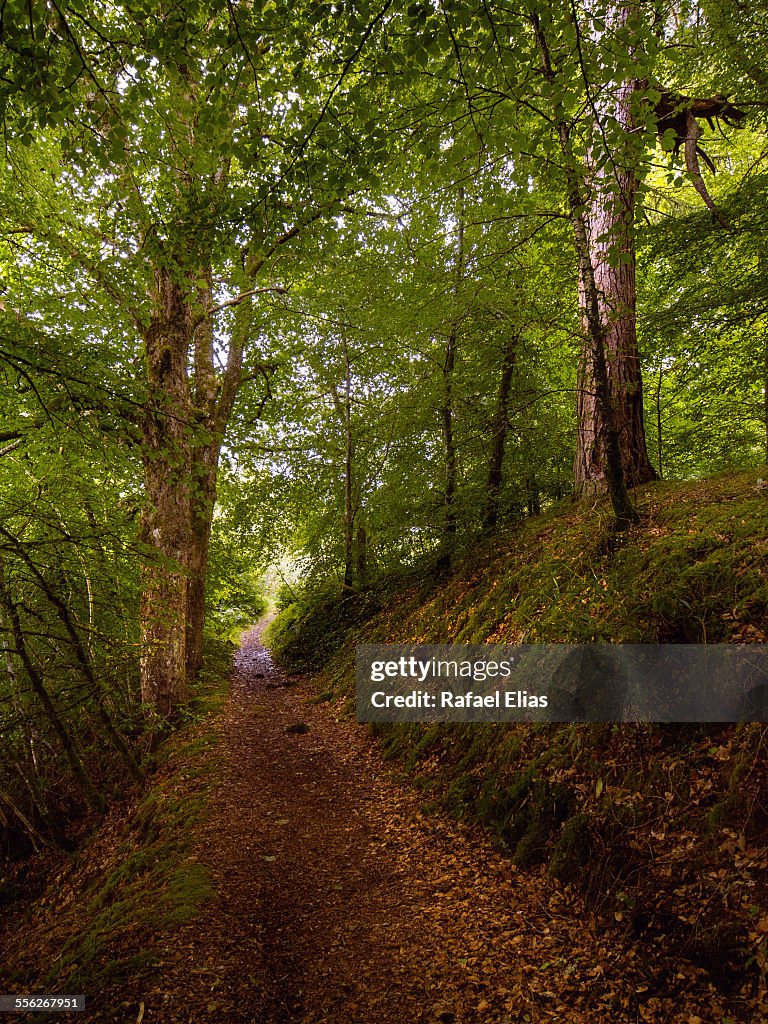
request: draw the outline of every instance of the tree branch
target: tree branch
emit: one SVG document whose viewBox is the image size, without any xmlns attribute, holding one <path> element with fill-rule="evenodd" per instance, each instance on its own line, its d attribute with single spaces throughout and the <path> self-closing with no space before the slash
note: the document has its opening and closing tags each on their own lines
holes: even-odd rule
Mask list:
<svg viewBox="0 0 768 1024">
<path fill-rule="evenodd" d="M 289 290 L 287 286 L 265 286 L 255 288 L 241 293 L 237 296 L 222 303 L 212 307 L 206 311 L 206 316 L 210 316 L 217 312 L 229 307 L 237 306 L 246 299 L 257 294 L 267 293 L 286 294 Z"/>
</svg>

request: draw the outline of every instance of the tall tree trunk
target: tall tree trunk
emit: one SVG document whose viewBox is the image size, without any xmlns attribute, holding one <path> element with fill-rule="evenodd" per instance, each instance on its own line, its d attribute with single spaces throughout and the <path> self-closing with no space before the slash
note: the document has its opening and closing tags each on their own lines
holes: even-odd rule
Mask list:
<svg viewBox="0 0 768 1024">
<path fill-rule="evenodd" d="M 608 161 L 601 159 L 592 180 L 586 227 L 590 266 L 580 265 L 579 286 L 581 317 L 586 325 L 589 315 L 590 291 L 594 285 L 602 330 L 611 418 L 618 435 L 623 476 L 629 487 L 657 478 L 647 452 L 643 415 L 642 375 L 636 333 L 636 284 L 634 228 L 637 179 L 628 151 L 634 126 L 631 102 L 641 83 L 630 79 L 604 90 L 596 102 L 597 122 L 615 121 L 626 134 L 626 144 L 611 151 Z M 576 496 L 588 497 L 607 488 L 607 421 L 598 401 L 592 346 L 587 342 L 581 357 L 577 386 L 578 442 L 574 470 Z M 634 4 L 620 1 L 611 12 L 610 22 L 614 31 L 624 27 Z"/>
<path fill-rule="evenodd" d="M 140 611 L 143 650 L 141 672 L 142 701 L 166 718 L 186 699 L 189 684 L 202 663 L 206 581 L 220 451 L 240 385 L 245 346 L 252 331 L 253 289 L 227 304 L 236 306 L 229 341 L 226 368 L 216 374 L 212 315 L 219 307 L 212 307 L 211 270 L 203 258 L 198 258 L 197 272 L 185 278 L 176 265 L 173 271 L 156 267 L 153 318 L 144 335 L 148 386 L 142 447 L 147 501 L 141 524 L 141 538 L 150 550 L 143 569 Z M 193 389 L 187 376 L 190 358 L 194 368 Z"/>
<path fill-rule="evenodd" d="M 144 412 L 142 456 L 144 462 L 146 501 L 141 524 L 140 538 L 151 550 L 143 566 L 140 611 L 142 642 L 141 689 L 143 702 L 165 718 L 187 697 L 187 643 L 189 600 L 188 575 L 192 542 L 190 485 L 191 481 L 190 398 L 187 374 L 187 363 L 190 341 L 190 317 L 184 287 L 167 268 L 155 270 L 155 313 L 144 337 L 148 393 Z"/>
<path fill-rule="evenodd" d="M 584 378 L 589 375 L 589 392 L 594 401 L 593 414 L 595 444 L 599 446 L 601 462 L 598 467 L 608 491 L 617 526 L 623 530 L 637 517 L 628 494 L 622 456 L 621 436 L 616 421 L 606 354 L 606 338 L 609 322 L 603 317 L 604 297 L 598 289 L 592 257 L 589 221 L 587 215 L 587 192 L 570 137 L 570 125 L 560 103 L 555 103 L 555 124 L 563 160 L 568 204 L 577 256 L 584 350 L 582 365 L 582 386 L 586 383 Z M 546 36 L 537 13 L 530 16 L 542 62 L 542 72 L 548 83 L 555 84 L 557 76 Z M 581 445 L 584 434 L 580 419 L 579 441 Z"/>
<path fill-rule="evenodd" d="M 356 571 L 358 582 L 364 583 L 367 577 L 367 569 L 368 561 L 367 556 L 368 538 L 366 529 L 364 525 L 358 525 L 356 532 L 356 549 L 355 553 Z"/>
<path fill-rule="evenodd" d="M 508 408 L 512 382 L 516 359 L 516 352 L 518 339 L 516 335 L 509 335 L 504 346 L 501 375 L 492 426 L 491 450 L 489 459 L 486 489 L 486 500 L 483 518 L 483 532 L 490 533 L 494 531 L 498 522 L 499 505 L 506 440 L 508 429 Z"/>
<path fill-rule="evenodd" d="M 637 518 L 627 490 L 620 434 L 616 424 L 606 357 L 605 327 L 601 314 L 599 296 L 592 268 L 587 228 L 583 212 L 584 207 L 581 192 L 576 180 L 572 180 L 569 190 L 569 204 L 579 265 L 579 272 L 583 287 L 583 323 L 586 345 L 584 365 L 590 367 L 591 387 L 594 398 L 594 417 L 602 452 L 601 472 L 609 493 L 618 528 L 624 529 Z"/>
<path fill-rule="evenodd" d="M 634 213 L 637 183 L 633 170 L 616 167 L 608 180 L 608 172 L 602 168 L 593 180 L 587 234 L 592 277 L 597 294 L 598 308 L 604 336 L 605 358 L 612 414 L 619 437 L 623 474 L 628 485 L 632 486 L 655 479 L 656 474 L 648 456 L 643 417 L 642 375 L 636 333 L 636 308 Z M 574 472 L 577 497 L 587 497 L 607 488 L 605 443 L 606 425 L 598 407 L 595 383 L 594 362 L 587 345 L 580 361 L 577 389 L 578 441 Z M 582 319 L 587 317 L 587 297 L 591 283 L 581 269 L 579 287 Z M 627 112 L 634 82 L 621 87 L 616 112 Z"/>
<path fill-rule="evenodd" d="M 540 491 L 537 478 L 535 472 L 528 475 L 525 480 L 525 484 L 527 499 L 527 513 L 530 518 L 539 515 L 541 511 Z"/>
<path fill-rule="evenodd" d="M 213 513 L 217 495 L 218 462 L 225 428 L 217 408 L 219 392 L 214 363 L 214 341 L 213 322 L 208 312 L 212 302 L 212 275 L 208 266 L 199 276 L 196 290 L 189 298 L 194 326 L 189 335 L 193 348 L 194 372 L 193 414 L 196 429 L 193 433 L 191 460 L 190 541 L 186 567 L 187 577 L 186 676 L 191 683 L 201 667 L 203 659 L 203 641 L 206 607 L 206 587 Z M 243 332 L 242 311 L 238 310 L 236 314 L 231 345 L 239 365 Z M 228 401 L 227 419 L 235 396 L 224 389 L 221 396 Z"/>
<path fill-rule="evenodd" d="M 446 341 L 445 358 L 443 368 L 443 402 L 441 410 L 441 422 L 444 446 L 444 476 L 443 515 L 441 550 L 438 560 L 438 569 L 443 570 L 450 569 L 456 531 L 455 497 L 457 485 L 457 459 L 453 429 L 454 412 L 453 407 L 453 376 L 455 365 L 456 339 L 456 329 L 452 328 Z"/>
<path fill-rule="evenodd" d="M 444 446 L 444 493 L 443 504 L 444 512 L 440 553 L 438 559 L 438 570 L 445 571 L 451 567 L 457 525 L 455 504 L 458 476 L 458 466 L 454 435 L 454 408 L 453 389 L 457 339 L 458 308 L 454 312 L 454 320 L 446 340 L 445 355 L 443 367 L 443 402 L 441 410 L 441 422 Z M 456 262 L 453 289 L 454 298 L 458 299 L 464 276 L 464 262 L 465 192 L 461 186 L 458 191 L 459 209 L 457 220 Z"/>
<path fill-rule="evenodd" d="M 354 440 L 352 431 L 351 412 L 351 370 L 348 346 L 345 340 L 344 347 L 345 381 L 344 400 L 345 451 L 344 464 L 344 521 L 345 543 L 345 564 L 344 583 L 346 587 L 351 587 L 354 579 L 354 523 L 355 513 L 353 505 L 353 474 Z"/>
<path fill-rule="evenodd" d="M 656 413 L 657 443 L 657 453 L 658 475 L 660 479 L 663 479 L 663 444 L 662 421 L 662 410 L 661 399 L 663 376 L 663 363 L 659 368 L 655 399 Z"/>
<path fill-rule="evenodd" d="M 186 672 L 189 681 L 193 681 L 203 663 L 203 642 L 206 611 L 206 586 L 214 505 L 216 500 L 220 443 L 217 438 L 215 442 L 195 451 L 193 476 L 194 484 L 191 503 L 190 542 L 187 563 L 187 609 Z"/>
<path fill-rule="evenodd" d="M 352 588 L 354 581 L 355 551 L 354 546 L 355 532 L 354 481 L 354 438 L 352 426 L 352 377 L 351 362 L 347 337 L 341 336 L 344 373 L 344 385 L 343 398 L 339 394 L 336 385 L 332 386 L 331 391 L 335 410 L 341 422 L 344 435 L 344 493 L 343 522 L 344 544 L 344 572 L 343 583 L 345 588 Z"/>
</svg>

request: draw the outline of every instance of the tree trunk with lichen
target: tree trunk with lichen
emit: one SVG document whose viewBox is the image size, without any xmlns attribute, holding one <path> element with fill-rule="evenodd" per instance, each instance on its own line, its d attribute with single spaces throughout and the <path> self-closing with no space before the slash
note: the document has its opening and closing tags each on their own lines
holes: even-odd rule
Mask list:
<svg viewBox="0 0 768 1024">
<path fill-rule="evenodd" d="M 186 700 L 189 685 L 202 664 L 206 582 L 220 450 L 240 383 L 243 354 L 251 325 L 251 302 L 240 302 L 235 311 L 224 372 L 216 374 L 211 306 L 210 269 L 201 258 L 197 273 L 185 277 L 178 269 L 156 268 L 152 319 L 144 334 L 147 383 L 142 439 L 146 500 L 139 535 L 146 547 L 140 604 L 142 645 L 141 678 L 142 702 L 167 718 Z"/>
<path fill-rule="evenodd" d="M 146 501 L 141 521 L 140 538 L 147 548 L 142 574 L 140 610 L 142 652 L 141 661 L 141 700 L 165 718 L 187 697 L 188 571 L 191 541 L 191 449 L 189 433 L 191 407 L 187 366 L 190 336 L 189 312 L 184 290 L 167 269 L 156 272 L 153 317 L 144 337 L 147 381 L 147 396 L 144 412 L 142 451 Z"/>
<path fill-rule="evenodd" d="M 581 391 L 592 396 L 594 402 L 592 415 L 594 436 L 601 446 L 602 463 L 599 467 L 619 529 L 626 529 L 637 517 L 628 493 L 621 452 L 621 438 L 615 415 L 607 355 L 607 338 L 610 322 L 604 315 L 604 293 L 600 290 L 592 257 L 594 236 L 588 215 L 589 193 L 571 138 L 571 125 L 561 103 L 556 103 L 554 120 L 562 156 L 567 198 L 577 259 L 583 347 L 579 380 Z M 538 14 L 532 13 L 530 17 L 540 55 L 543 76 L 551 85 L 557 81 L 557 74 L 546 34 Z M 579 421 L 579 444 L 583 444 L 585 419 Z"/>
<path fill-rule="evenodd" d="M 617 434 L 624 480 L 629 487 L 656 479 L 647 451 L 643 413 L 642 377 L 636 330 L 636 291 L 634 225 L 637 178 L 631 163 L 619 150 L 595 172 L 592 182 L 587 224 L 590 276 L 580 267 L 579 284 L 580 308 L 587 336 L 588 291 L 594 286 L 602 329 L 611 417 Z M 578 440 L 574 471 L 577 497 L 590 497 L 607 489 L 607 423 L 597 400 L 594 359 L 587 343 L 580 362 L 577 389 Z M 633 130 L 632 99 L 640 84 L 636 81 L 626 81 L 609 92 L 609 113 L 628 135 Z"/>
</svg>

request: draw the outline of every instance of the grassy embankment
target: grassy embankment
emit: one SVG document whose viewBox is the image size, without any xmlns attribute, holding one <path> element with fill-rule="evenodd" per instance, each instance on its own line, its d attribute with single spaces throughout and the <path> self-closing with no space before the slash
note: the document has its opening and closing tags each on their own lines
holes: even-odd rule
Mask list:
<svg viewBox="0 0 768 1024">
<path fill-rule="evenodd" d="M 71 856 L 52 855 L 37 866 L 37 874 L 47 874 L 47 884 L 31 898 L 20 884 L 15 901 L 4 907 L 4 923 L 11 938 L 12 963 L 3 964 L 3 984 L 6 991 L 89 992 L 89 1009 L 112 1006 L 126 991 L 141 992 L 140 978 L 154 963 L 153 940 L 193 916 L 200 904 L 212 895 L 211 879 L 194 852 L 194 827 L 205 811 L 208 792 L 215 777 L 219 739 L 214 722 L 225 697 L 233 647 L 218 641 L 208 646 L 205 665 L 189 707 L 185 711 L 185 722 L 164 741 L 145 764 L 150 770 L 144 792 L 116 801 L 97 830 Z"/>
<path fill-rule="evenodd" d="M 579 887 L 602 920 L 630 933 L 659 958 L 660 972 L 684 961 L 726 988 L 765 976 L 768 926 L 768 734 L 764 726 L 606 725 L 404 725 L 376 727 L 382 750 L 423 793 L 423 804 L 485 827 L 517 864 Z M 283 611 L 270 629 L 270 643 L 283 664 L 298 671 L 317 671 L 318 697 L 352 709 L 355 644 L 362 642 L 768 642 L 768 495 L 756 473 L 740 473 L 694 483 L 658 483 L 638 490 L 635 497 L 643 519 L 620 546 L 610 532 L 608 509 L 564 506 L 510 528 L 508 533 L 476 548 L 444 579 L 423 570 L 385 580 L 359 596 L 316 598 Z"/>
</svg>

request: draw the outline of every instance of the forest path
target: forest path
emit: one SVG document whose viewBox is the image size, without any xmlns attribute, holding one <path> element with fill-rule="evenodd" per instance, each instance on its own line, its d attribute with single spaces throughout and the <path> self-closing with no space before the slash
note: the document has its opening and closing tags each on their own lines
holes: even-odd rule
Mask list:
<svg viewBox="0 0 768 1024">
<path fill-rule="evenodd" d="M 234 684 L 224 715 L 224 760 L 211 799 L 210 815 L 198 834 L 198 856 L 209 866 L 218 895 L 173 936 L 159 939 L 156 989 L 143 994 L 143 1022 L 257 1022 L 261 1024 L 460 1024 L 559 1021 L 617 1022 L 640 1019 L 627 1011 L 641 972 L 630 951 L 592 934 L 577 902 L 542 875 L 518 872 L 483 839 L 437 816 L 423 815 L 415 790 L 397 785 L 363 730 L 334 714 L 280 674 L 261 644 L 257 626 L 246 635 L 236 660 Z"/>
</svg>

